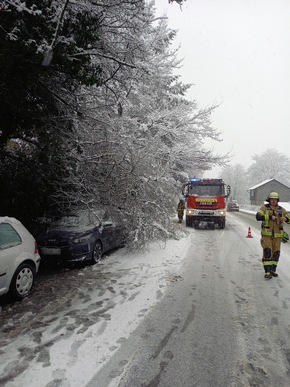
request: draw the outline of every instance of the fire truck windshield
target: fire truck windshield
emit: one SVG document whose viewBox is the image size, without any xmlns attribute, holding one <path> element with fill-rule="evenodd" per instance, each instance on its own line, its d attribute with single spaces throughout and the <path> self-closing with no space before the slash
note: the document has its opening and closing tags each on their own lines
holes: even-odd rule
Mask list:
<svg viewBox="0 0 290 387">
<path fill-rule="evenodd" d="M 191 183 L 188 187 L 188 193 L 189 195 L 206 196 L 221 196 L 225 195 L 224 190 L 224 186 L 222 185 L 191 185 Z"/>
</svg>

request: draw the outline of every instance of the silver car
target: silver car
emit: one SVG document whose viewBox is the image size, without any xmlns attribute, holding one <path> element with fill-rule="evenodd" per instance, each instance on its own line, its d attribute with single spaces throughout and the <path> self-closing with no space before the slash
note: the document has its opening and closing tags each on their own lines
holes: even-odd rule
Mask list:
<svg viewBox="0 0 290 387">
<path fill-rule="evenodd" d="M 0 217 L 0 295 L 10 293 L 14 299 L 20 300 L 28 295 L 34 284 L 35 276 L 38 271 L 40 263 L 40 257 L 38 253 L 37 245 L 35 240 L 28 230 L 17 219 L 10 217 Z"/>
</svg>

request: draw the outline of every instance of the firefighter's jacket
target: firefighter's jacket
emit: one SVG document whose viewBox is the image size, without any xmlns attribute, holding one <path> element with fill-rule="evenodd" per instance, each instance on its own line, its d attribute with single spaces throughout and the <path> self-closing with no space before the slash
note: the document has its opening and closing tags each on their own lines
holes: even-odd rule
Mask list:
<svg viewBox="0 0 290 387">
<path fill-rule="evenodd" d="M 282 216 L 286 218 L 286 223 L 290 223 L 290 216 L 284 208 L 278 205 L 276 206 L 270 206 L 270 204 L 266 204 L 259 209 L 256 215 L 256 220 L 262 221 L 261 228 L 261 234 L 265 236 L 269 236 L 273 237 L 282 238 L 283 232 L 283 222 L 280 222 L 280 217 Z M 275 216 L 279 219 L 272 220 L 272 216 Z"/>
<path fill-rule="evenodd" d="M 183 212 L 185 208 L 185 204 L 183 200 L 179 200 L 181 201 L 179 202 L 177 207 L 177 211 L 183 213 Z"/>
</svg>

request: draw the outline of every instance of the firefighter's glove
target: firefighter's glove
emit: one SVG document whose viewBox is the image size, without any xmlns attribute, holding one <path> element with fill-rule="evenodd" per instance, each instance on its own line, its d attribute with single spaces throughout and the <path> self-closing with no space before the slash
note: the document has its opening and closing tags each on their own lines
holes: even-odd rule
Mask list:
<svg viewBox="0 0 290 387">
<path fill-rule="evenodd" d="M 278 217 L 274 215 L 273 214 L 271 219 L 274 220 L 272 221 L 279 220 L 281 222 L 285 222 L 286 220 L 286 218 L 282 216 L 280 217 Z"/>
<path fill-rule="evenodd" d="M 283 231 L 282 237 L 282 241 L 283 243 L 287 243 L 289 240 L 289 236 L 287 232 Z"/>
</svg>

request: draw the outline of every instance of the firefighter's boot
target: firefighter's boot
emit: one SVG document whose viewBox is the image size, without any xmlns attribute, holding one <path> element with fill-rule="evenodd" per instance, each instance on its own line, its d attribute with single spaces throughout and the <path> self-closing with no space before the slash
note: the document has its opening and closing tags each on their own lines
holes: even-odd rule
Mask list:
<svg viewBox="0 0 290 387">
<path fill-rule="evenodd" d="M 272 273 L 270 272 L 266 272 L 264 276 L 265 279 L 271 279 L 272 277 Z"/>
<path fill-rule="evenodd" d="M 276 272 L 276 266 L 273 266 L 272 269 L 271 273 L 273 277 L 278 277 L 278 274 Z"/>
</svg>

